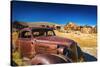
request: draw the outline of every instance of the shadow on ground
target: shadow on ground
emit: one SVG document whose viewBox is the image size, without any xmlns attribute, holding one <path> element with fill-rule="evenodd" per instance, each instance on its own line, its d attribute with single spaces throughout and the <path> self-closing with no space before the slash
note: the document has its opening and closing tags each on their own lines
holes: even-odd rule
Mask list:
<svg viewBox="0 0 100 67">
<path fill-rule="evenodd" d="M 85 60 L 87 62 L 97 61 L 97 58 L 89 54 L 84 52 Z"/>
</svg>

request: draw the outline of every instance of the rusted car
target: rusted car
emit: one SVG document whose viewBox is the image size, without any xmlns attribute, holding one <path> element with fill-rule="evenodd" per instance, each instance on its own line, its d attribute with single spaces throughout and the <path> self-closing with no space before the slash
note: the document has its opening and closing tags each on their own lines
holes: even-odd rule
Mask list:
<svg viewBox="0 0 100 67">
<path fill-rule="evenodd" d="M 53 29 L 51 28 L 45 28 L 37 27 L 34 27 L 30 28 L 25 28 L 21 30 L 20 30 L 17 41 L 16 42 L 16 47 L 19 51 L 21 55 L 21 57 L 26 57 L 32 59 L 31 62 L 31 64 L 46 64 L 46 62 L 41 61 L 44 57 L 45 59 L 52 58 L 48 60 L 50 60 L 54 61 L 52 60 L 56 61 L 52 63 L 55 63 L 56 62 L 57 64 L 58 60 L 56 60 L 57 58 L 55 60 L 55 57 L 58 57 L 64 59 L 62 60 L 66 59 L 68 63 L 69 62 L 79 62 L 84 61 L 84 56 L 82 51 L 75 41 L 74 41 L 70 39 L 65 38 L 56 36 L 56 35 Z M 54 58 L 52 57 L 55 56 Z M 62 63 L 64 63 L 63 61 Z"/>
</svg>

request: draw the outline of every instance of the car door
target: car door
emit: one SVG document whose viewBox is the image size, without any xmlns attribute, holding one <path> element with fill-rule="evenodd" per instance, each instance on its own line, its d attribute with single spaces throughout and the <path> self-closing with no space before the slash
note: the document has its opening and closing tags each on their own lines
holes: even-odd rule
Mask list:
<svg viewBox="0 0 100 67">
<path fill-rule="evenodd" d="M 55 49 L 55 44 L 51 43 L 50 42 L 49 40 L 45 40 L 46 37 L 48 37 L 47 32 L 45 32 L 42 30 L 38 30 L 33 32 L 33 36 L 36 38 L 35 42 L 36 44 L 35 49 L 38 54 L 45 53 L 55 53 L 56 52 L 57 54 L 57 51 L 55 51 L 56 47 Z M 51 36 L 51 35 L 50 34 L 50 36 Z"/>
<path fill-rule="evenodd" d="M 47 48 L 48 50 L 48 45 L 45 45 L 47 44 L 42 41 L 43 40 L 38 40 L 37 37 L 38 37 L 42 38 L 40 37 L 46 35 L 44 34 L 46 33 L 41 30 L 34 30 L 32 33 L 32 34 L 34 38 L 34 42 L 36 45 L 35 46 L 35 50 L 37 54 L 45 53 L 46 51 Z"/>
<path fill-rule="evenodd" d="M 34 52 L 34 46 L 31 39 L 32 39 L 31 31 L 27 30 L 24 30 L 20 32 L 18 42 L 19 40 L 19 50 L 22 57 L 29 57 L 29 58 L 33 56 Z"/>
</svg>

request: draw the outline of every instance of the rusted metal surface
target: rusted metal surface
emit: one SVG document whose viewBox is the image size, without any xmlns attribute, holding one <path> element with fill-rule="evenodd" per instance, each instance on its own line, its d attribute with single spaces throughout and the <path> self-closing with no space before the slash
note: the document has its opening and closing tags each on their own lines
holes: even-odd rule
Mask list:
<svg viewBox="0 0 100 67">
<path fill-rule="evenodd" d="M 47 64 L 51 64 L 64 63 L 71 63 L 71 61 L 69 59 L 62 57 L 58 55 L 52 54 L 40 54 L 36 55 L 31 61 L 31 64 L 34 65 L 40 65 Z"/>
<path fill-rule="evenodd" d="M 35 55 L 40 54 L 57 54 L 66 55 L 68 49 L 70 52 L 71 53 L 73 54 L 70 55 L 70 59 L 74 62 L 77 62 L 78 60 L 78 56 L 77 49 L 76 45 L 77 47 L 77 43 L 72 40 L 65 38 L 59 37 L 54 34 L 53 36 L 43 36 L 33 37 L 32 30 L 32 29 L 36 29 L 38 32 L 38 29 L 41 30 L 47 30 L 54 31 L 52 29 L 46 28 L 42 28 L 44 29 L 40 28 L 25 28 L 20 31 L 18 40 L 16 41 L 16 45 L 18 49 L 19 50 L 22 57 L 24 57 L 33 58 Z M 31 33 L 29 38 L 22 38 L 20 34 L 24 31 L 29 31 Z M 46 59 L 51 58 L 55 58 L 55 57 L 50 56 L 46 55 L 47 56 L 49 57 Z M 55 62 L 56 62 L 56 59 L 60 64 L 59 60 L 61 59 L 57 58 L 56 58 Z M 40 59 L 40 56 L 45 57 L 45 55 L 40 55 L 39 56 Z M 65 61 L 60 60 L 63 62 Z M 54 61 L 50 62 L 51 63 Z M 46 61 L 48 61 L 47 59 Z"/>
</svg>

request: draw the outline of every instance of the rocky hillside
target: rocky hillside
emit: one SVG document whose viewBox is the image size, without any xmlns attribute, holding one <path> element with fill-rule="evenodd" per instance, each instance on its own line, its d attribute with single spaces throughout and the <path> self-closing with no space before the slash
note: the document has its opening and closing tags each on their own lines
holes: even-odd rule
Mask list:
<svg viewBox="0 0 100 67">
<path fill-rule="evenodd" d="M 73 31 L 79 31 L 83 33 L 97 33 L 97 27 L 96 26 L 94 27 L 88 25 L 80 26 L 74 23 L 75 22 L 70 22 L 68 23 L 64 26 L 64 29 L 68 31 L 70 31 L 68 30 Z"/>
<path fill-rule="evenodd" d="M 77 29 L 79 26 L 73 22 L 70 22 L 68 23 L 64 26 L 65 31 L 66 30 L 77 30 Z"/>
</svg>

